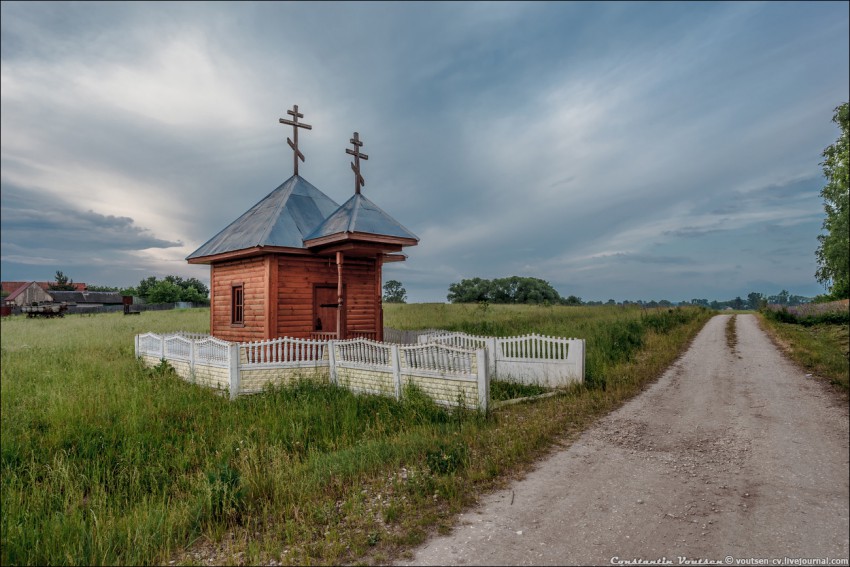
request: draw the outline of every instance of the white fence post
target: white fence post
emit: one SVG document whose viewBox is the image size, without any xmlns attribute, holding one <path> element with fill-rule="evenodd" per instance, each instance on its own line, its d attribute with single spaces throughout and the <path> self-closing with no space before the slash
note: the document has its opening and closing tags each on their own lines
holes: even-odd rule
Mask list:
<svg viewBox="0 0 850 567">
<path fill-rule="evenodd" d="M 582 382 L 584 382 L 585 376 L 586 343 L 585 339 L 577 339 L 575 341 L 580 348 L 580 356 L 578 361 L 579 375 Z"/>
<path fill-rule="evenodd" d="M 491 337 L 486 339 L 486 347 L 488 351 L 487 361 L 489 373 L 491 377 L 497 375 L 497 361 L 498 357 L 497 344 L 497 337 Z"/>
<path fill-rule="evenodd" d="M 239 370 L 240 362 L 239 358 L 240 354 L 240 346 L 238 343 L 232 343 L 228 348 L 229 375 L 230 385 L 230 399 L 233 400 L 239 395 L 240 385 L 240 381 Z"/>
<path fill-rule="evenodd" d="M 328 340 L 327 343 L 329 366 L 329 380 L 331 384 L 337 384 L 336 352 L 336 340 Z"/>
<path fill-rule="evenodd" d="M 161 344 L 161 356 L 161 360 L 166 358 L 165 345 L 165 335 L 160 336 Z"/>
<path fill-rule="evenodd" d="M 134 349 L 135 357 L 137 358 L 140 356 L 139 351 L 139 336 L 137 333 L 134 338 Z"/>
<path fill-rule="evenodd" d="M 393 344 L 391 347 L 391 363 L 394 380 L 395 392 L 395 396 L 397 400 L 401 400 L 401 378 L 400 355 L 398 344 Z"/>
<path fill-rule="evenodd" d="M 489 396 L 489 379 L 487 353 L 487 349 L 476 349 L 477 367 L 477 378 L 478 400 L 480 409 L 485 412 L 487 411 Z"/>
<path fill-rule="evenodd" d="M 190 342 L 190 375 L 193 381 L 195 378 L 195 360 L 196 340 L 192 339 Z"/>
</svg>

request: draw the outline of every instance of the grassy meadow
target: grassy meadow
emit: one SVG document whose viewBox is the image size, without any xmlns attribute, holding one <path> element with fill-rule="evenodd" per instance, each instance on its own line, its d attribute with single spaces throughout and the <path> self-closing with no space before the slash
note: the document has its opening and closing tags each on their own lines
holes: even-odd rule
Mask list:
<svg viewBox="0 0 850 567">
<path fill-rule="evenodd" d="M 384 562 L 424 539 L 432 528 L 447 529 L 456 513 L 474 502 L 478 494 L 526 470 L 536 459 L 630 397 L 663 372 L 712 314 L 704 309 L 642 310 L 635 307 L 386 305 L 385 324 L 402 329 L 437 327 L 479 334 L 508 335 L 532 333 L 587 339 L 587 381 L 556 396 L 489 412 L 447 411 L 412 390 L 399 402 L 388 398 L 357 396 L 339 388 L 308 382 L 230 401 L 212 391 L 183 382 L 166 368 L 146 369 L 133 357 L 133 335 L 144 332 L 209 331 L 208 309 L 147 312 L 130 318 L 119 314 L 75 315 L 53 320 L 5 318 L 0 325 L 2 435 L 0 439 L 1 490 L 0 561 L 3 565 L 213 563 L 337 564 L 343 562 Z"/>
</svg>

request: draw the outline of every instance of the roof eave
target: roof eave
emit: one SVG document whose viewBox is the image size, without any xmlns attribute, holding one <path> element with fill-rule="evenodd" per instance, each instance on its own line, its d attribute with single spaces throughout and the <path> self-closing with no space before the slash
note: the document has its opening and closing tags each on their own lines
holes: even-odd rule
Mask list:
<svg viewBox="0 0 850 567">
<path fill-rule="evenodd" d="M 250 257 L 258 256 L 271 253 L 305 255 L 312 253 L 308 250 L 300 248 L 273 246 L 254 246 L 254 247 L 198 257 L 187 257 L 186 259 L 189 264 L 211 264 L 217 262 Z"/>
<path fill-rule="evenodd" d="M 410 238 L 375 234 L 359 232 L 341 232 L 304 241 L 304 245 L 309 248 L 314 248 L 342 242 L 354 241 L 395 245 L 400 246 L 413 246 L 417 245 L 419 240 L 416 238 Z"/>
</svg>

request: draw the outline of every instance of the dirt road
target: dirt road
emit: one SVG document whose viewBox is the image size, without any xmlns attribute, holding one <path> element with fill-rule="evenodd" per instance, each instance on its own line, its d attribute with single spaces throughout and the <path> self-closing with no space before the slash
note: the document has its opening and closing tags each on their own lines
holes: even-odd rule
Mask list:
<svg viewBox="0 0 850 567">
<path fill-rule="evenodd" d="M 621 560 L 668 558 L 676 566 L 682 557 L 736 564 L 743 559 L 848 558 L 848 408 L 782 356 L 751 315 L 736 316 L 737 347 L 728 347 L 724 329 L 730 316 L 715 316 L 700 333 L 688 351 L 651 388 L 596 424 L 569 448 L 546 459 L 523 480 L 483 498 L 478 507 L 463 515 L 453 533 L 429 540 L 406 565 L 609 565 Z"/>
</svg>

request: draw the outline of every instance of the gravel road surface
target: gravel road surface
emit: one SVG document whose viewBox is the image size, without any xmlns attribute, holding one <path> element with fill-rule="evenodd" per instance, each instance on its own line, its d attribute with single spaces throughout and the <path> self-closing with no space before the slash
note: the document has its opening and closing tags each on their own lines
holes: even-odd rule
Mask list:
<svg viewBox="0 0 850 567">
<path fill-rule="evenodd" d="M 736 316 L 737 347 L 728 347 L 724 328 L 730 315 L 718 315 L 708 323 L 685 354 L 649 389 L 600 421 L 568 448 L 540 462 L 536 469 L 507 489 L 486 495 L 475 508 L 462 515 L 453 533 L 431 539 L 398 565 L 608 565 L 618 561 L 670 559 L 673 565 L 685 564 L 681 558 L 735 564 L 799 558 L 847 560 L 850 535 L 848 504 L 848 405 L 781 355 L 751 314 Z"/>
</svg>

